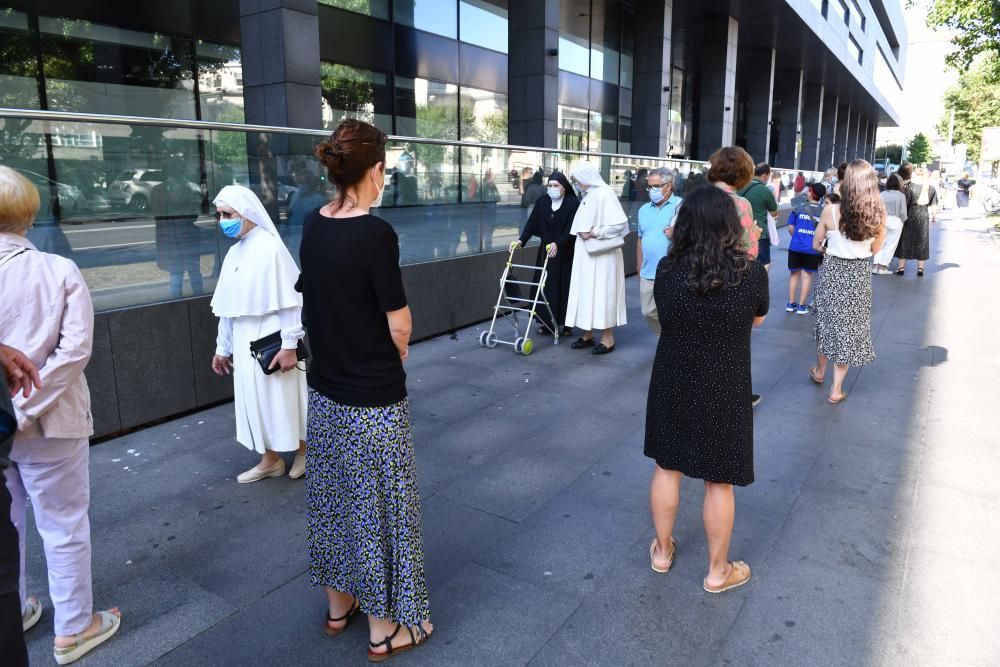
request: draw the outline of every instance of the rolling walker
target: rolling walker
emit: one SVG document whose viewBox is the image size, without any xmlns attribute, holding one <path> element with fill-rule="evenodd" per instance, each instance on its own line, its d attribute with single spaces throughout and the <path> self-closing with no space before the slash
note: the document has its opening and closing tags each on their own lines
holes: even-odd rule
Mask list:
<svg viewBox="0 0 1000 667">
<path fill-rule="evenodd" d="M 560 334 L 555 328 L 555 318 L 544 292 L 549 258 L 547 253 L 542 266 L 513 264 L 513 256 L 516 246 L 512 246 L 505 268 L 500 279 L 500 291 L 489 330 L 481 333 L 479 340 L 481 346 L 494 349 L 498 344 L 511 345 L 517 354 L 530 355 L 534 344 L 530 336 L 533 322 L 537 319 L 546 330 L 552 334 L 555 344 L 559 343 Z M 498 321 L 501 317 L 509 321 L 515 331 L 513 340 L 501 340 L 495 330 Z M 517 280 L 512 277 L 511 272 L 513 268 L 529 270 L 532 276 L 538 271 L 538 282 Z M 537 316 L 537 308 L 543 305 L 549 315 L 551 326 Z M 525 298 L 519 295 L 521 285 L 534 288 L 533 298 Z M 520 327 L 522 313 L 527 315 L 527 322 L 523 332 Z M 507 292 L 509 287 L 516 295 Z"/>
</svg>

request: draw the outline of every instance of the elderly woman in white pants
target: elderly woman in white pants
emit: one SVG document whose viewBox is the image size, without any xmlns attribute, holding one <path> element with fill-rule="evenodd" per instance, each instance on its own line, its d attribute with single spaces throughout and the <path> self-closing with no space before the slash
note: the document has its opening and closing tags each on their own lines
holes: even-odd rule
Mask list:
<svg viewBox="0 0 1000 667">
<path fill-rule="evenodd" d="M 908 217 L 906 195 L 902 192 L 903 183 L 899 176 L 894 173 L 889 176 L 886 183 L 886 190 L 879 194 L 886 208 L 887 214 L 886 228 L 887 234 L 885 242 L 881 249 L 873 257 L 872 274 L 887 275 L 892 273 L 888 267 L 893 257 L 902 233 L 903 227 Z"/>
<path fill-rule="evenodd" d="M 3 286 L 3 298 L 0 302 L 0 339 L 24 352 L 39 369 L 41 387 L 26 397 L 21 393 L 13 398 L 18 428 L 10 457 L 12 465 L 4 473 L 12 501 L 11 518 L 18 530 L 20 551 L 20 591 L 24 629 L 32 627 L 43 614 L 39 599 L 25 596 L 25 564 L 26 501 L 30 499 L 46 555 L 50 596 L 54 609 L 54 657 L 58 664 L 70 664 L 114 635 L 121 622 L 117 608 L 93 613 L 89 508 L 89 437 L 93 432 L 89 392 L 83 373 L 91 355 L 94 317 L 89 291 L 77 266 L 69 259 L 38 251 L 25 235 L 31 227 L 40 203 L 38 191 L 28 180 L 10 168 L 0 166 L 0 282 Z"/>
</svg>

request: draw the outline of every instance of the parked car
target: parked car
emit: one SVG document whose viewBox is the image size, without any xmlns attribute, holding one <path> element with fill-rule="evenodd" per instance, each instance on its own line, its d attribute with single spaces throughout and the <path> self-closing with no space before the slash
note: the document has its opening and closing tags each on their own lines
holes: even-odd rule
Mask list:
<svg viewBox="0 0 1000 667">
<path fill-rule="evenodd" d="M 152 189 L 166 178 L 164 172 L 158 169 L 150 169 L 137 168 L 123 170 L 110 184 L 108 190 L 109 197 L 113 203 L 127 207 L 136 212 L 143 212 L 148 211 Z M 200 195 L 201 190 L 198 184 L 188 181 L 187 186 Z"/>
<path fill-rule="evenodd" d="M 28 170 L 18 170 L 35 185 L 39 192 L 42 202 L 39 218 L 46 219 L 52 217 L 55 201 L 58 200 L 61 216 L 69 216 L 87 208 L 86 199 L 81 189 L 75 186 L 55 181 L 43 175 Z"/>
</svg>

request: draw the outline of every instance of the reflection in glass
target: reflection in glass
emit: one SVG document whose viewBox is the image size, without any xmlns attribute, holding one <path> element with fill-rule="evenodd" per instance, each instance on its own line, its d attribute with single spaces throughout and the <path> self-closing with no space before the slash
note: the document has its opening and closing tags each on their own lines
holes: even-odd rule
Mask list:
<svg viewBox="0 0 1000 667">
<path fill-rule="evenodd" d="M 393 15 L 395 22 L 454 39 L 457 38 L 457 4 L 452 0 L 394 0 L 393 6 L 394 10 Z"/>
<path fill-rule="evenodd" d="M 332 130 L 345 118 L 356 118 L 372 124 L 388 133 L 392 132 L 392 95 L 388 74 L 360 69 L 340 64 L 321 62 L 321 90 L 323 101 L 323 127 Z"/>
<path fill-rule="evenodd" d="M 442 139 L 458 139 L 459 129 L 458 86 L 452 84 L 419 78 L 396 77 L 395 85 L 397 134 L 405 136 Z M 470 116 L 466 121 L 474 120 Z"/>
<path fill-rule="evenodd" d="M 590 77 L 599 80 L 614 84 L 619 84 L 620 68 L 620 39 L 621 28 L 620 13 L 621 9 L 619 4 L 612 0 L 607 0 L 602 8 L 600 3 L 595 3 L 591 27 L 590 60 Z"/>
<path fill-rule="evenodd" d="M 389 0 L 319 0 L 319 4 L 322 4 L 355 12 L 381 19 L 389 19 Z"/>
<path fill-rule="evenodd" d="M 189 119 L 195 119 L 193 48 L 190 39 L 124 29 L 75 19 L 39 17 L 48 109 L 54 110 Z"/>
<path fill-rule="evenodd" d="M 40 109 L 37 79 L 37 61 L 28 30 L 27 14 L 10 9 L 0 9 L 0 106 L 11 108 Z"/>
<path fill-rule="evenodd" d="M 506 144 L 508 139 L 508 99 L 504 94 L 462 86 L 460 95 L 461 115 L 461 139 L 486 143 Z"/>
<path fill-rule="evenodd" d="M 590 59 L 587 38 L 560 34 L 559 40 L 559 69 L 567 71 L 584 76 L 590 76 Z"/>
<path fill-rule="evenodd" d="M 503 53 L 508 53 L 508 0 L 461 0 L 460 7 L 460 37 L 461 41 L 497 51 Z"/>
<path fill-rule="evenodd" d="M 223 122 L 241 123 L 245 121 L 241 55 L 239 47 L 212 43 L 198 40 L 196 48 L 198 71 L 198 85 L 201 120 Z"/>
<path fill-rule="evenodd" d="M 559 105 L 557 118 L 558 130 L 558 148 L 566 150 L 581 151 L 587 151 L 587 137 L 588 115 L 587 110 L 567 106 Z"/>
</svg>

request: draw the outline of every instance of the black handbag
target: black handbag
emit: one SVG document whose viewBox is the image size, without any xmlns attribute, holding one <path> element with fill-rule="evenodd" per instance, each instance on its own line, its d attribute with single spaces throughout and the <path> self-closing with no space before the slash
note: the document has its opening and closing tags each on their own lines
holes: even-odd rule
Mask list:
<svg viewBox="0 0 1000 667">
<path fill-rule="evenodd" d="M 277 354 L 281 351 L 282 341 L 280 330 L 250 343 L 250 353 L 256 359 L 265 375 L 273 374 L 279 367 L 269 368 L 272 362 Z M 298 361 L 306 361 L 309 357 L 309 352 L 300 338 L 296 350 Z"/>
</svg>

